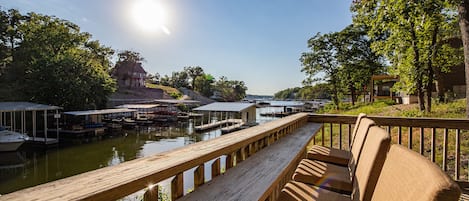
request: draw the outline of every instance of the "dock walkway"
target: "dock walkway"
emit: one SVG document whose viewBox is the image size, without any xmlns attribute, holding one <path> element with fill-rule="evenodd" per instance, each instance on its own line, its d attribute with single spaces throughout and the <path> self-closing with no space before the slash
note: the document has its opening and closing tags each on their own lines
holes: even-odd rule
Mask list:
<svg viewBox="0 0 469 201">
<path fill-rule="evenodd" d="M 199 126 L 195 126 L 195 130 L 198 131 L 202 131 L 211 129 L 216 128 L 222 126 L 226 124 L 238 124 L 243 123 L 241 119 L 225 119 L 227 120 L 218 121 L 207 124 L 204 124 Z"/>
</svg>

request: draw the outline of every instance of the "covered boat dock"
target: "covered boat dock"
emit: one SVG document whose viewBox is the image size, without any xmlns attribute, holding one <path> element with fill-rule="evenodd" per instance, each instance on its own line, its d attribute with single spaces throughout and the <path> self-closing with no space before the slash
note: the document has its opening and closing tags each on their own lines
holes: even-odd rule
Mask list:
<svg viewBox="0 0 469 201">
<path fill-rule="evenodd" d="M 221 127 L 223 133 L 230 132 L 239 129 L 245 125 L 256 125 L 256 106 L 254 103 L 228 102 L 217 102 L 199 107 L 193 109 L 193 111 L 202 112 L 208 115 L 206 124 L 203 117 L 199 126 L 195 126 L 195 131 L 202 131 L 216 128 Z"/>
<path fill-rule="evenodd" d="M 135 112 L 138 110 L 123 108 L 118 109 L 89 110 L 85 111 L 74 111 L 64 112 L 64 119 L 66 122 L 66 127 L 59 132 L 70 135 L 77 135 L 74 137 L 89 136 L 97 136 L 103 134 L 107 128 L 105 124 L 113 121 L 111 120 L 124 117 L 133 117 Z M 105 122 L 107 118 L 108 122 Z"/>
<path fill-rule="evenodd" d="M 20 133 L 30 137 L 28 142 L 30 142 L 47 145 L 56 144 L 59 142 L 59 120 L 60 116 L 59 112 L 62 108 L 57 106 L 53 106 L 28 102 L 0 102 L 0 126 L 8 130 Z M 55 118 L 56 134 L 55 138 L 50 138 L 47 133 L 51 130 L 47 124 L 52 121 L 50 117 Z M 37 135 L 42 132 L 41 138 Z M 29 136 L 28 133 L 33 135 Z"/>
</svg>

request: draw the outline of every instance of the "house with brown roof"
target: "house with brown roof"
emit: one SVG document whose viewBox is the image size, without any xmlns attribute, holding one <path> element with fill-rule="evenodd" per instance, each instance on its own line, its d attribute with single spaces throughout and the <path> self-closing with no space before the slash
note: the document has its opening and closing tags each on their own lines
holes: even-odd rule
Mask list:
<svg viewBox="0 0 469 201">
<path fill-rule="evenodd" d="M 147 72 L 143 69 L 142 64 L 143 63 L 137 62 L 133 62 L 125 61 L 115 66 L 112 72 L 112 77 L 116 79 L 119 87 L 120 88 L 126 87 L 127 88 L 145 88 L 145 81 Z"/>
</svg>

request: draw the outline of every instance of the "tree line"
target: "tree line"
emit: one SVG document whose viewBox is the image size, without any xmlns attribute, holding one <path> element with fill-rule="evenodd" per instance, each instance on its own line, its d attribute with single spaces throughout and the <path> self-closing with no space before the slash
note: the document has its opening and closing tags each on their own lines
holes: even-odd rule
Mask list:
<svg viewBox="0 0 469 201">
<path fill-rule="evenodd" d="M 203 68 L 199 66 L 186 66 L 182 71 L 176 71 L 172 72 L 171 76 L 166 75 L 160 78 L 159 75 L 154 76 L 155 81 L 157 81 L 164 86 L 168 86 L 176 88 L 188 88 L 200 93 L 202 95 L 206 97 L 211 97 L 219 101 L 227 101 L 229 102 L 242 100 L 246 95 L 247 88 L 245 85 L 244 81 L 233 80 L 229 80 L 227 77 L 223 76 L 218 79 L 214 79 L 216 78 L 210 74 L 205 72 Z"/>
</svg>

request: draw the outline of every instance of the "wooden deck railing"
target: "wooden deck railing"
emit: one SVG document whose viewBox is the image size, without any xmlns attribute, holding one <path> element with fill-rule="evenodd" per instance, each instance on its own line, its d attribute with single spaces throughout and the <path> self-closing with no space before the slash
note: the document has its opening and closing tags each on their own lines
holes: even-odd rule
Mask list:
<svg viewBox="0 0 469 201">
<path fill-rule="evenodd" d="M 194 174 L 194 190 L 205 182 L 205 165 L 211 165 L 211 174 L 213 178 L 221 173 L 221 157 L 226 157 L 226 170 L 235 166 L 259 150 L 269 145 L 308 122 L 308 114 L 301 113 L 267 123 L 218 137 L 214 139 L 193 144 L 170 151 L 143 158 L 137 159 L 114 166 L 104 168 L 63 179 L 0 196 L 0 200 L 99 200 L 116 200 L 144 189 L 146 190 L 144 200 L 158 200 L 158 188 L 155 184 L 172 177 L 171 186 L 171 195 L 172 201 L 184 195 L 183 173 L 195 168 Z M 209 161 L 215 162 L 208 164 Z"/>
<path fill-rule="evenodd" d="M 409 148 L 427 157 L 433 162 L 439 165 L 445 171 L 457 181 L 468 181 L 469 177 L 468 173 L 469 147 L 469 120 L 465 119 L 416 118 L 381 117 L 375 116 L 369 116 L 378 125 L 386 129 L 391 135 L 393 143 L 405 145 Z M 352 126 L 356 120 L 356 116 L 346 115 L 324 115 L 312 114 L 308 117 L 310 122 L 324 123 L 322 131 L 314 139 L 314 143 L 343 149 L 347 149 L 350 142 L 350 136 L 352 132 Z"/>
</svg>

